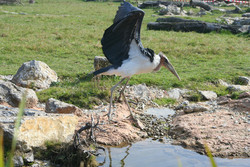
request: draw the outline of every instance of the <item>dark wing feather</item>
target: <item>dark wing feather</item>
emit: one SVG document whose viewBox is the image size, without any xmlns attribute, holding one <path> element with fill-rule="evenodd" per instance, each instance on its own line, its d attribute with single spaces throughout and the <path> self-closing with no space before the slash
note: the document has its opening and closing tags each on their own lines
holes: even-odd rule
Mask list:
<svg viewBox="0 0 250 167">
<path fill-rule="evenodd" d="M 119 6 L 118 10 L 114 19 L 114 23 L 115 23 L 123 19 L 124 18 L 130 13 L 134 11 L 142 11 L 142 10 L 136 7 L 135 7 L 129 3 L 124 1 L 121 5 L 122 6 Z"/>
<path fill-rule="evenodd" d="M 109 27 L 105 32 L 101 41 L 102 45 L 103 52 L 111 64 L 118 66 L 120 66 L 123 60 L 127 59 L 128 58 L 128 54 L 130 47 L 131 42 L 134 38 L 139 44 L 140 42 L 140 30 L 142 21 L 144 14 L 144 13 L 141 9 L 134 7 L 130 4 L 128 2 L 124 2 L 119 8 L 116 15 L 114 20 L 114 24 Z"/>
</svg>

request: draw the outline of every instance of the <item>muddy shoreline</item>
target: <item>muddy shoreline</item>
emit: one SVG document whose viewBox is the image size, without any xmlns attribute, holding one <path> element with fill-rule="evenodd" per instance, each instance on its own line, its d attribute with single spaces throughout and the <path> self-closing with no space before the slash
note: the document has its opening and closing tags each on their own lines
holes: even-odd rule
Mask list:
<svg viewBox="0 0 250 167">
<path fill-rule="evenodd" d="M 129 143 L 139 141 L 149 137 L 153 138 L 155 140 L 164 141 L 164 136 L 172 140 L 172 144 L 176 145 L 180 145 L 185 148 L 193 150 L 201 154 L 205 154 L 204 144 L 207 144 L 214 157 L 231 158 L 250 158 L 250 142 L 249 138 L 250 130 L 249 122 L 250 114 L 250 98 L 249 93 L 245 93 L 244 97 L 234 100 L 227 96 L 219 97 L 213 100 L 189 104 L 189 106 L 195 105 L 199 107 L 205 107 L 206 111 L 197 111 L 189 113 L 185 113 L 183 107 L 181 110 L 178 104 L 170 107 L 177 112 L 173 116 L 165 117 L 156 117 L 155 115 L 147 114 L 143 111 L 133 110 L 136 114 L 137 119 L 143 124 L 143 128 L 136 126 L 134 120 L 128 119 L 129 114 L 127 107 L 124 103 L 116 103 L 115 112 L 115 119 L 118 123 L 113 123 L 109 125 L 104 125 L 102 128 L 106 130 L 106 132 L 96 132 L 97 143 L 112 146 L 117 146 L 125 143 Z M 106 110 L 103 108 L 102 115 L 106 115 Z M 105 116 L 103 120 L 105 123 Z"/>
</svg>

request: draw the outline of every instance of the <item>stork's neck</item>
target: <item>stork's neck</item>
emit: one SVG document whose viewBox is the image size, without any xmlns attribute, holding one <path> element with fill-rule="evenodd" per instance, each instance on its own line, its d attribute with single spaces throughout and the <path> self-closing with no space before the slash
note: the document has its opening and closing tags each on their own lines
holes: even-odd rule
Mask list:
<svg viewBox="0 0 250 167">
<path fill-rule="evenodd" d="M 155 69 L 152 71 L 156 72 L 159 71 L 164 62 L 164 58 L 158 55 L 155 55 L 155 57 L 154 61 L 158 61 L 154 63 L 157 63 L 157 65 Z"/>
</svg>

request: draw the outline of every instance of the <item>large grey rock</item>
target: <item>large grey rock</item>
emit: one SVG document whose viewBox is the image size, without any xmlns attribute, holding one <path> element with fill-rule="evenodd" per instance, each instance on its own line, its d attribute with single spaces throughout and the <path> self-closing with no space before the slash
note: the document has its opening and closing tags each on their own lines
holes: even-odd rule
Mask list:
<svg viewBox="0 0 250 167">
<path fill-rule="evenodd" d="M 23 65 L 19 68 L 17 72 L 14 76 L 12 80 L 12 82 L 16 84 L 17 85 L 24 87 L 38 89 L 44 89 L 49 88 L 51 83 L 57 81 L 57 76 L 56 72 L 49 68 L 49 66 L 43 62 L 34 60 L 31 60 L 33 61 L 23 63 Z"/>
<path fill-rule="evenodd" d="M 18 108 L 14 108 L 5 106 L 4 105 L 0 105 L 0 129 L 2 129 L 4 133 L 4 140 L 6 145 L 10 145 L 13 137 L 14 128 L 14 124 L 18 114 L 19 110 Z M 30 118 L 40 116 L 46 116 L 46 113 L 42 111 L 31 109 L 24 109 L 23 118 Z M 26 152 L 29 152 L 30 150 L 26 148 L 22 148 L 25 149 L 22 151 Z"/>
<path fill-rule="evenodd" d="M 51 140 L 62 142 L 70 142 L 75 131 L 75 129 L 78 124 L 78 117 L 74 115 L 70 114 L 66 114 L 62 115 L 58 114 L 49 114 L 42 111 L 30 109 L 24 109 L 24 115 L 22 118 L 17 139 L 17 147 L 20 151 L 24 153 L 30 153 L 25 156 L 25 161 L 31 161 L 33 160 L 31 152 L 33 147 L 38 147 L 43 146 L 46 141 L 53 141 Z M 13 108 L 0 105 L 0 128 L 4 133 L 4 144 L 10 147 L 13 136 L 15 119 L 16 121 L 19 108 Z"/>
<path fill-rule="evenodd" d="M 37 105 L 38 99 L 36 93 L 31 89 L 24 88 L 17 86 L 14 84 L 8 81 L 0 80 L 0 103 L 4 103 L 4 102 L 9 104 L 10 105 L 14 107 L 18 107 L 18 106 L 21 101 L 23 94 L 27 93 L 26 94 L 26 107 L 31 108 L 31 107 L 35 107 Z"/>
<path fill-rule="evenodd" d="M 45 112 L 49 113 L 53 113 L 66 114 L 73 113 L 80 116 L 81 114 L 82 116 L 82 110 L 79 108 L 71 104 L 66 103 L 52 98 L 50 98 L 46 103 Z"/>
<path fill-rule="evenodd" d="M 217 98 L 217 94 L 215 92 L 211 91 L 199 91 L 199 92 L 205 100 L 213 100 Z"/>
</svg>

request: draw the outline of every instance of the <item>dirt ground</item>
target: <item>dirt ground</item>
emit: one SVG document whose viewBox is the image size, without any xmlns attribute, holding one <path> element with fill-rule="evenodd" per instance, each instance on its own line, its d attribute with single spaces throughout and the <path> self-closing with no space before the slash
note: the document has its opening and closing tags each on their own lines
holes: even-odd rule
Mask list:
<svg viewBox="0 0 250 167">
<path fill-rule="evenodd" d="M 113 121 L 109 123 L 108 124 L 107 110 L 103 109 L 104 111 L 98 114 L 100 117 L 100 125 L 98 126 L 100 129 L 96 131 L 95 135 L 97 143 L 101 144 L 108 145 L 116 146 L 126 144 L 133 142 L 142 140 L 142 136 L 146 136 L 146 133 L 141 131 L 137 126 L 136 128 L 136 123 L 131 119 L 130 114 L 125 103 L 117 103 L 116 106 L 112 119 Z M 90 122 L 91 118 L 91 114 L 87 114 L 89 115 L 83 115 L 79 120 L 79 128 L 87 122 Z M 97 121 L 97 117 L 95 113 L 93 115 L 95 122 Z M 83 131 L 82 135 L 82 139 L 86 137 L 86 135 Z"/>
</svg>

